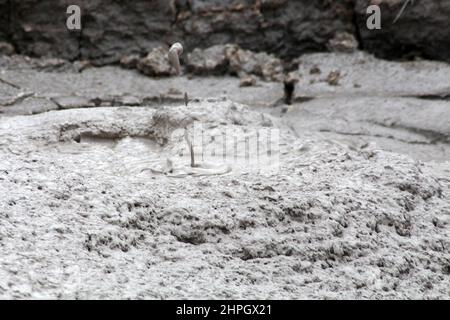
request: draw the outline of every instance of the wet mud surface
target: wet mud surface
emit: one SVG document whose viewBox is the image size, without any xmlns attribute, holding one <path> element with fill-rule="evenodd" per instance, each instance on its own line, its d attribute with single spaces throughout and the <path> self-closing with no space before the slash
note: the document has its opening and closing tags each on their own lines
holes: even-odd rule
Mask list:
<svg viewBox="0 0 450 320">
<path fill-rule="evenodd" d="M 450 290 L 450 166 L 449 162 L 450 104 L 446 85 L 435 79 L 446 76 L 446 64 L 428 62 L 393 66 L 398 79 L 410 79 L 408 72 L 422 78 L 415 87 L 405 80 L 397 88 L 387 81 L 375 84 L 372 91 L 359 73 L 350 73 L 337 55 L 321 57 L 321 73 L 310 73 L 318 58 L 313 55 L 303 56 L 291 105 L 283 105 L 284 83 L 259 81 L 257 86 L 239 87 L 239 79 L 232 77 L 190 77 L 154 79 L 116 67 L 90 68 L 80 72 L 71 64 L 57 70 L 25 61 L 21 64 L 2 60 L 0 89 L 0 298 L 131 298 L 146 299 L 195 298 L 280 299 L 323 298 L 370 299 L 429 298 L 448 299 Z M 230 171 L 207 175 L 181 174 L 176 169 L 189 164 L 182 130 L 199 122 L 206 133 L 216 137 L 231 128 L 233 139 L 241 142 L 254 133 L 269 129 L 278 134 L 275 167 L 267 171 L 268 163 L 249 163 L 246 157 L 232 158 Z M 207 161 L 216 164 L 223 163 L 223 156 L 210 154 Z M 157 172 L 169 162 L 175 171 Z M 190 103 L 184 106 L 184 92 L 189 92 Z M 341 71 L 336 84 L 336 75 L 328 77 L 330 71 Z M 314 76 L 325 81 L 310 82 Z"/>
</svg>

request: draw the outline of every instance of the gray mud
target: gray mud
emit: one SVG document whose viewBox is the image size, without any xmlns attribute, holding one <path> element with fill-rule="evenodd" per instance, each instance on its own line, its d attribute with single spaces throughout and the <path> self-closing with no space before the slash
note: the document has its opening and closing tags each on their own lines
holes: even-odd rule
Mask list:
<svg viewBox="0 0 450 320">
<path fill-rule="evenodd" d="M 108 67 L 88 69 L 82 72 L 25 70 L 6 68 L 0 76 L 17 87 L 0 82 L 1 111 L 0 129 L 0 298 L 104 298 L 171 299 L 175 298 L 312 299 L 450 299 L 450 222 L 449 101 L 439 100 L 374 95 L 355 99 L 341 95 L 314 98 L 307 102 L 294 102 L 280 118 L 273 96 L 282 97 L 282 85 L 268 82 L 261 87 L 239 88 L 239 80 L 234 78 L 207 78 L 151 80 L 129 70 Z M 210 133 L 232 128 L 236 139 L 243 139 L 248 132 L 265 129 L 279 130 L 278 167 L 274 170 L 261 172 L 243 162 L 233 162 L 231 172 L 219 175 L 174 177 L 145 170 L 163 165 L 170 158 L 180 165 L 187 164 L 188 158 L 176 157 L 186 143 L 177 133 L 196 120 Z M 193 99 L 186 108 L 180 100 L 186 89 Z M 172 100 L 165 94 L 172 86 L 177 98 Z M 240 103 L 245 96 L 252 100 L 249 107 Z M 248 95 L 250 91 L 264 102 L 260 104 Z M 124 96 L 135 102 L 123 103 Z"/>
</svg>

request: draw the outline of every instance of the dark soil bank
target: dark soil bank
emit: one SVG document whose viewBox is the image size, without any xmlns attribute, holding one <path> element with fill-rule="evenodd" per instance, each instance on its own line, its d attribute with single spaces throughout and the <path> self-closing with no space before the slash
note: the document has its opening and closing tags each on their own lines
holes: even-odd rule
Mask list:
<svg viewBox="0 0 450 320">
<path fill-rule="evenodd" d="M 119 61 L 123 56 L 134 53 L 144 54 L 156 47 L 182 40 L 188 52 L 197 47 L 209 47 L 216 44 L 236 43 L 247 49 L 274 53 L 285 59 L 295 58 L 305 52 L 330 50 L 330 40 L 343 34 L 349 34 L 358 40 L 361 48 L 386 58 L 402 58 L 410 55 L 450 61 L 450 2 L 446 0 L 419 0 L 408 6 L 399 21 L 392 23 L 405 1 L 397 0 L 381 0 L 382 18 L 382 29 L 373 31 L 366 29 L 366 10 L 371 0 L 344 0 L 340 1 L 318 0 L 314 1 L 306 0 L 291 1 L 283 0 L 216 0 L 212 1 L 198 0 L 138 0 L 134 1 L 86 0 L 73 0 L 69 4 L 78 4 L 82 10 L 82 31 L 70 32 L 65 28 L 67 0 L 0 0 L 0 41 L 11 42 L 19 53 L 38 56 L 54 56 L 69 59 L 89 59 L 100 65 Z"/>
</svg>

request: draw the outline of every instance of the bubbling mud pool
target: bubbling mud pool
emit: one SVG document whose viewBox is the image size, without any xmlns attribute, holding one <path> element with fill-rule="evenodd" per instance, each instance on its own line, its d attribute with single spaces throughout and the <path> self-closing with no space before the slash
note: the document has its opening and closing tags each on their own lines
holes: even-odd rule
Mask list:
<svg viewBox="0 0 450 320">
<path fill-rule="evenodd" d="M 279 170 L 280 143 L 278 130 L 274 129 L 269 130 L 232 128 L 223 126 L 222 131 L 214 128 L 218 132 L 208 135 L 204 129 L 193 140 L 193 149 L 195 162 L 192 166 L 189 146 L 183 138 L 184 129 L 176 130 L 166 144 L 161 144 L 150 138 L 136 137 L 111 138 L 82 133 L 73 140 L 59 142 L 46 147 L 46 151 L 52 154 L 58 159 L 72 162 L 82 170 L 100 171 L 110 175 L 147 179 L 151 176 L 165 175 L 169 177 L 175 177 L 219 175 L 234 173 L 255 173 L 262 174 Z"/>
<path fill-rule="evenodd" d="M 450 190 L 448 167 L 425 164 L 403 155 L 387 152 L 370 145 L 358 148 L 312 136 L 297 137 L 282 129 L 277 120 L 228 101 L 223 101 L 159 110 L 144 108 L 102 108 L 67 110 L 0 121 L 0 234 L 0 298 L 137 298 L 142 299 L 199 298 L 257 298 L 262 299 L 341 298 L 448 298 Z M 185 175 L 183 179 L 174 179 L 168 174 L 155 174 L 147 168 L 161 168 L 172 158 L 174 167 L 188 167 L 190 162 L 184 137 L 184 118 L 198 118 L 210 138 L 204 139 L 206 152 L 194 147 L 195 159 L 218 165 L 223 164 L 223 131 L 230 127 L 228 142 L 237 140 L 237 148 L 230 148 L 232 172 L 207 176 Z M 253 138 L 261 128 L 280 129 L 279 149 L 264 149 L 265 144 Z M 259 174 L 252 162 L 273 154 L 279 156 L 278 171 Z M 246 156 L 257 153 L 256 159 Z"/>
<path fill-rule="evenodd" d="M 115 139 L 90 136 L 82 136 L 79 142 L 72 141 L 64 142 L 49 146 L 47 150 L 53 154 L 55 158 L 61 158 L 76 164 L 81 170 L 92 171 L 100 171 L 108 175 L 122 176 L 126 179 L 129 176 L 146 176 L 142 173 L 147 169 L 158 165 L 162 158 L 163 150 L 157 143 L 147 138 L 135 137 L 115 138 Z"/>
</svg>

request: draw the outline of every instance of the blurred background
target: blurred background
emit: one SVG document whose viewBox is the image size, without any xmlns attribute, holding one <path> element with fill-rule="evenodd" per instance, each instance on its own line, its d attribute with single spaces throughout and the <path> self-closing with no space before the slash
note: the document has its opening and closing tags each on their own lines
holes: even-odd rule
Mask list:
<svg viewBox="0 0 450 320">
<path fill-rule="evenodd" d="M 219 44 L 235 43 L 244 49 L 273 53 L 286 62 L 296 58 L 303 53 L 333 50 L 336 40 L 355 41 L 357 47 L 383 58 L 396 59 L 409 59 L 417 57 L 450 61 L 450 0 L 417 0 L 410 3 L 401 17 L 394 25 L 393 20 L 407 0 L 181 0 L 0 0 L 0 49 L 4 52 L 13 50 L 17 53 L 39 57 L 56 57 L 71 60 L 87 60 L 96 65 L 116 63 L 125 56 L 132 54 L 145 55 L 153 49 L 178 41 L 183 43 L 187 53 L 198 47 L 205 48 Z M 82 30 L 70 31 L 66 28 L 67 10 L 68 5 L 79 5 L 82 12 Z M 382 30 L 367 30 L 367 7 L 372 4 L 379 4 L 382 12 Z"/>
</svg>

